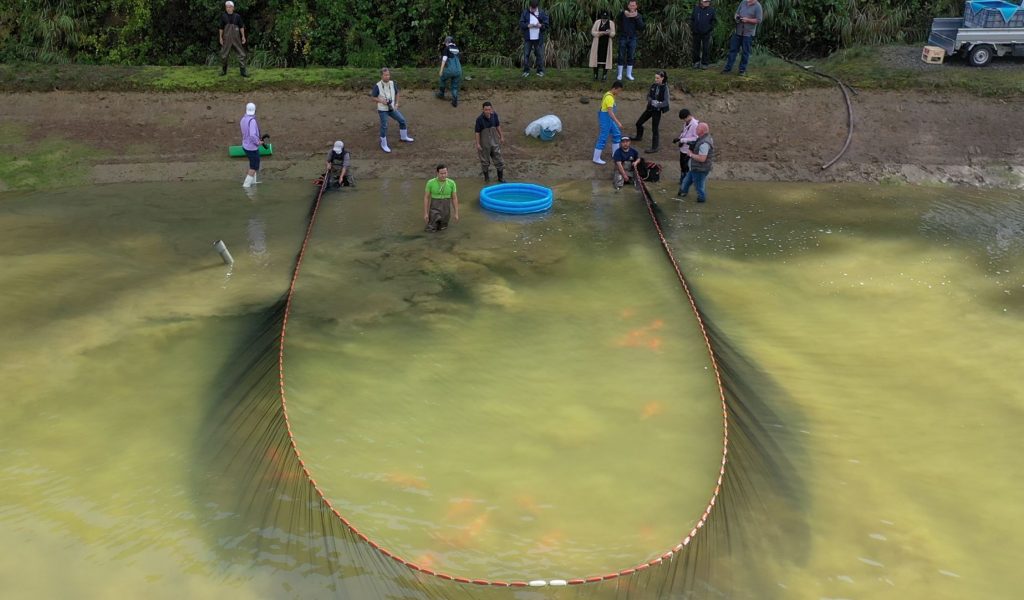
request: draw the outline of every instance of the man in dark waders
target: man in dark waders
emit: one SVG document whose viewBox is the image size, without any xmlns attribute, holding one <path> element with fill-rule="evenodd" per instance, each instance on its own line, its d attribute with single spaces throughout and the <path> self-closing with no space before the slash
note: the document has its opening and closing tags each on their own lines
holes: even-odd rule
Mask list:
<svg viewBox="0 0 1024 600">
<path fill-rule="evenodd" d="M 220 21 L 219 36 L 221 47 L 220 56 L 222 64 L 221 76 L 226 76 L 229 56 L 232 50 L 236 51 L 239 57 L 240 71 L 242 77 L 248 77 L 246 69 L 246 53 L 244 47 L 246 40 L 244 24 L 240 15 L 234 12 L 234 3 L 230 0 L 225 3 L 225 11 L 221 16 Z"/>
<path fill-rule="evenodd" d="M 444 164 L 439 164 L 436 168 L 437 176 L 427 182 L 424 195 L 423 213 L 426 226 L 425 230 L 429 232 L 437 232 L 446 229 L 452 215 L 457 223 L 459 219 L 459 208 L 457 194 L 457 188 L 454 180 L 448 179 L 448 170 Z"/>
<path fill-rule="evenodd" d="M 499 183 L 504 183 L 504 164 L 501 154 L 501 146 L 504 142 L 498 115 L 493 109 L 491 102 L 483 102 L 481 115 L 477 118 L 475 126 L 476 147 L 485 183 L 490 183 L 490 163 L 493 161 L 497 170 L 497 178 Z"/>
<path fill-rule="evenodd" d="M 335 187 L 339 188 L 344 187 L 350 187 L 355 185 L 354 179 L 351 172 L 350 157 L 350 152 L 345 149 L 343 141 L 335 141 L 333 148 L 329 153 L 327 158 L 326 167 L 328 170 L 328 189 Z"/>
</svg>

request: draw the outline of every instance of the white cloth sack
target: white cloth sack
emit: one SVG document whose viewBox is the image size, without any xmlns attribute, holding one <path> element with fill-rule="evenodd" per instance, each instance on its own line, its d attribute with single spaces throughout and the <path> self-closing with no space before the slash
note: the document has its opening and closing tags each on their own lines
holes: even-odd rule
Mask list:
<svg viewBox="0 0 1024 600">
<path fill-rule="evenodd" d="M 550 132 L 561 132 L 562 128 L 562 124 L 559 118 L 554 115 L 547 115 L 530 123 L 525 129 L 525 134 L 536 138 L 540 138 L 542 130 L 547 130 Z"/>
</svg>

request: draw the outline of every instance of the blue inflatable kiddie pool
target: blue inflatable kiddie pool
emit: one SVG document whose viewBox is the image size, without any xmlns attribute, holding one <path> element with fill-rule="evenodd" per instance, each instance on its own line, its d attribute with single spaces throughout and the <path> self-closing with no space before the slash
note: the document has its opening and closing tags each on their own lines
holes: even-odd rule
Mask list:
<svg viewBox="0 0 1024 600">
<path fill-rule="evenodd" d="M 524 183 L 506 183 L 483 188 L 480 194 L 480 203 L 483 208 L 492 211 L 507 214 L 526 214 L 543 212 L 551 208 L 553 201 L 553 193 L 551 189 L 540 185 Z"/>
</svg>

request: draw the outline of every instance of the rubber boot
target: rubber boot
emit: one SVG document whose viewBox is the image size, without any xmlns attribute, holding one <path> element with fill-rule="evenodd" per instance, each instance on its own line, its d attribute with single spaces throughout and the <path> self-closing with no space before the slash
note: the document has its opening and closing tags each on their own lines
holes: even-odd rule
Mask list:
<svg viewBox="0 0 1024 600">
<path fill-rule="evenodd" d="M 226 76 L 227 72 L 227 65 L 226 63 L 222 65 L 222 70 L 221 68 L 220 76 Z"/>
<path fill-rule="evenodd" d="M 595 164 L 603 165 L 607 163 L 601 159 L 602 150 L 594 148 L 593 161 Z"/>
<path fill-rule="evenodd" d="M 389 153 L 392 151 L 391 150 L 388 145 L 386 137 L 381 137 L 380 140 L 380 145 L 382 149 L 385 153 Z"/>
<path fill-rule="evenodd" d="M 659 148 L 659 133 L 656 128 L 652 135 L 652 140 L 651 147 L 646 151 L 649 153 L 654 153 L 658 152 Z"/>
<path fill-rule="evenodd" d="M 440 88 L 440 90 L 434 94 L 439 99 L 445 99 L 445 88 Z"/>
<path fill-rule="evenodd" d="M 602 81 L 606 81 L 608 69 L 606 68 L 602 68 L 601 82 Z"/>
<path fill-rule="evenodd" d="M 503 169 L 498 169 L 497 172 L 497 181 L 500 183 L 505 183 L 505 180 L 503 174 Z"/>
<path fill-rule="evenodd" d="M 617 80 L 622 80 L 623 76 L 623 65 L 618 65 L 617 76 Z"/>
<path fill-rule="evenodd" d="M 263 183 L 257 179 L 259 174 L 258 171 L 252 176 L 253 178 L 253 182 L 252 180 L 253 185 Z"/>
<path fill-rule="evenodd" d="M 593 69 L 593 78 L 596 82 L 598 79 L 598 69 L 599 68 L 595 67 Z"/>
<path fill-rule="evenodd" d="M 632 81 L 634 78 L 632 74 L 633 70 L 633 67 L 634 66 L 630 65 L 626 67 L 626 78 Z"/>
<path fill-rule="evenodd" d="M 457 96 L 453 96 L 451 101 L 451 105 L 454 107 L 457 107 L 458 105 L 458 98 Z"/>
<path fill-rule="evenodd" d="M 485 184 L 486 183 L 490 183 L 490 178 L 489 169 L 490 168 L 482 170 L 482 172 Z"/>
<path fill-rule="evenodd" d="M 613 143 L 612 146 L 612 155 L 614 158 L 614 153 L 619 149 L 620 145 L 621 144 L 615 143 Z"/>
<path fill-rule="evenodd" d="M 247 71 L 245 67 L 240 67 L 240 73 L 243 78 L 247 78 L 249 77 L 247 73 Z"/>
<path fill-rule="evenodd" d="M 415 140 L 409 136 L 407 129 L 400 129 L 400 137 L 401 141 L 405 142 L 410 143 Z"/>
<path fill-rule="evenodd" d="M 243 183 L 242 187 L 245 188 L 249 188 L 252 186 L 254 178 L 252 175 L 247 174 Z"/>
<path fill-rule="evenodd" d="M 636 136 L 631 139 L 634 141 L 642 141 L 645 129 L 643 125 L 638 124 L 636 127 Z"/>
</svg>

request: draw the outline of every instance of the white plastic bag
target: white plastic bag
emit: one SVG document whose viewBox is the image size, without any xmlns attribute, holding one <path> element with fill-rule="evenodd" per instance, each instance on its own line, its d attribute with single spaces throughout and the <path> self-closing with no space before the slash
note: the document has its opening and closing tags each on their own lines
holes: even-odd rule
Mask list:
<svg viewBox="0 0 1024 600">
<path fill-rule="evenodd" d="M 554 115 L 546 115 L 530 123 L 525 129 L 525 134 L 536 138 L 549 139 L 562 130 L 562 124 L 559 118 Z"/>
</svg>

